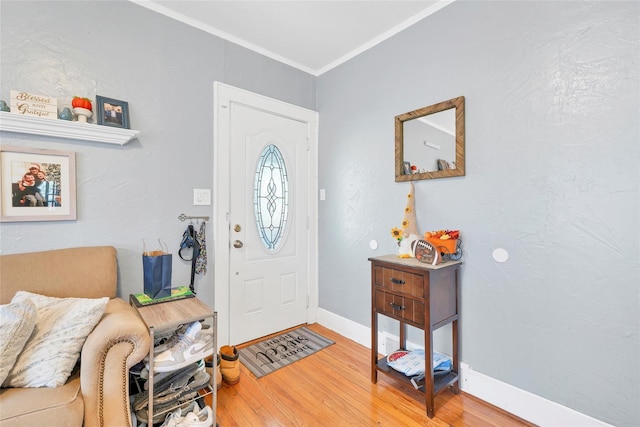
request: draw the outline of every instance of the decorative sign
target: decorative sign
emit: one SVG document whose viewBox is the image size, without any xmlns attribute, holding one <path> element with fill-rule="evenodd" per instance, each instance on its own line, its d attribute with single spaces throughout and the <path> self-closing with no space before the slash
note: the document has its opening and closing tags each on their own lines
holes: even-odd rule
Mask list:
<svg viewBox="0 0 640 427">
<path fill-rule="evenodd" d="M 57 99 L 44 95 L 39 95 L 21 91 L 11 90 L 10 93 L 11 98 L 10 103 L 10 113 L 54 119 L 58 119 Z"/>
</svg>

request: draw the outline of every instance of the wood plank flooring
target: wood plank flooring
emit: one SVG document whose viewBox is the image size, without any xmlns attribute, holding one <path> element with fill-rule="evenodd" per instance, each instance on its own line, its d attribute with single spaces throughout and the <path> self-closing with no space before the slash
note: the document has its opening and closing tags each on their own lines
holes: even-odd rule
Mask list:
<svg viewBox="0 0 640 427">
<path fill-rule="evenodd" d="M 436 415 L 432 420 L 426 416 L 423 395 L 383 374 L 378 374 L 378 384 L 372 384 L 370 378 L 370 350 L 363 346 L 317 324 L 312 324 L 308 328 L 336 342 L 326 349 L 259 379 L 241 364 L 241 380 L 237 385 L 231 386 L 224 384 L 218 393 L 217 412 L 217 421 L 220 427 L 297 426 L 330 426 L 334 427 L 351 426 L 374 426 L 387 427 L 410 426 L 491 426 L 505 427 L 533 425 L 462 392 L 456 396 L 449 390 L 445 390 L 436 397 Z"/>
</svg>

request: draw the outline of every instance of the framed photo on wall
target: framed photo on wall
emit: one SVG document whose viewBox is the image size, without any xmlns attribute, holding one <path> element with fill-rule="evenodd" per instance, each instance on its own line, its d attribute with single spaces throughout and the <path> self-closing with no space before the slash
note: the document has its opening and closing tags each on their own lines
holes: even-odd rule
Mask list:
<svg viewBox="0 0 640 427">
<path fill-rule="evenodd" d="M 97 124 L 107 126 L 117 127 L 126 129 L 130 129 L 129 118 L 128 102 L 112 99 L 97 95 L 96 97 L 97 111 Z"/>
<path fill-rule="evenodd" d="M 0 151 L 0 222 L 45 221 L 76 220 L 76 186 L 75 153 L 66 151 L 44 150 L 22 147 L 1 146 Z"/>
</svg>

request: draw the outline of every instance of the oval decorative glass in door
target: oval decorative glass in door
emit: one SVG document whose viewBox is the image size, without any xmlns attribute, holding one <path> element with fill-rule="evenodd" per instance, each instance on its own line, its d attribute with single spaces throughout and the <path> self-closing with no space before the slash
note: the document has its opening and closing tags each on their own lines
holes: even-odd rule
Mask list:
<svg viewBox="0 0 640 427">
<path fill-rule="evenodd" d="M 283 155 L 275 145 L 271 144 L 266 146 L 260 155 L 255 175 L 254 190 L 254 208 L 255 218 L 259 234 L 263 243 L 268 250 L 276 250 L 284 237 L 288 223 L 289 205 L 289 186 L 287 170 Z"/>
</svg>

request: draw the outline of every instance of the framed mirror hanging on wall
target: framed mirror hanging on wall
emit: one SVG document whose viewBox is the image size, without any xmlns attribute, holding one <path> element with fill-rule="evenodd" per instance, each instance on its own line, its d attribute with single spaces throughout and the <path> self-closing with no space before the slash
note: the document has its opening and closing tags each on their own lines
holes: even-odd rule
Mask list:
<svg viewBox="0 0 640 427">
<path fill-rule="evenodd" d="M 461 176 L 465 176 L 465 98 L 461 96 L 399 115 L 395 117 L 395 182 L 401 182 Z"/>
</svg>

